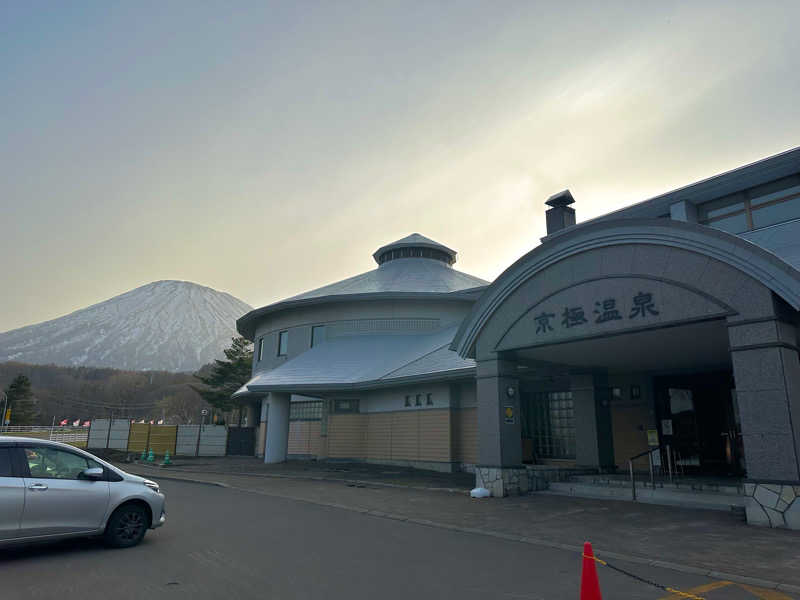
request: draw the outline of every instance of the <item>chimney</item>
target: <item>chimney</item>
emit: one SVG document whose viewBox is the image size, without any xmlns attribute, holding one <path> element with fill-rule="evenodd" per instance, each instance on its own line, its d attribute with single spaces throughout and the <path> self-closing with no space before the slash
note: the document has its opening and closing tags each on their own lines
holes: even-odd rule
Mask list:
<svg viewBox="0 0 800 600">
<path fill-rule="evenodd" d="M 553 208 L 546 210 L 546 226 L 548 235 L 576 224 L 575 210 L 568 205 L 575 203 L 575 201 L 569 190 L 565 190 L 549 197 L 545 204 Z"/>
</svg>

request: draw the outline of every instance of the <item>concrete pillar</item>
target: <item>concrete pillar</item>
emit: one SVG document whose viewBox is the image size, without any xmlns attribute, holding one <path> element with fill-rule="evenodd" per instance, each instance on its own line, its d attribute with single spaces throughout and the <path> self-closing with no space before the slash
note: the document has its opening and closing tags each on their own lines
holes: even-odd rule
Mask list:
<svg viewBox="0 0 800 600">
<path fill-rule="evenodd" d="M 798 356 L 798 333 L 792 322 L 776 317 L 737 322 L 730 318 L 728 330 L 736 388 L 736 399 L 739 411 L 747 479 L 744 486 L 746 516 L 749 524 L 800 530 L 800 360 Z"/>
<path fill-rule="evenodd" d="M 259 403 L 259 419 L 257 425 L 256 457 L 263 457 L 265 453 L 266 435 L 267 418 L 268 402 L 267 398 L 262 398 Z"/>
<path fill-rule="evenodd" d="M 527 472 L 522 463 L 519 388 L 515 364 L 507 361 L 495 359 L 477 362 L 478 441 L 478 464 L 475 469 L 476 477 L 476 487 L 483 487 L 489 490 L 493 496 L 504 496 L 528 492 Z"/>
<path fill-rule="evenodd" d="M 606 374 L 589 373 L 587 374 L 571 374 L 570 379 L 574 408 L 576 443 L 576 465 L 583 467 L 613 468 L 614 464 L 613 437 L 610 407 L 610 391 Z"/>
<path fill-rule="evenodd" d="M 754 322 L 730 323 L 728 330 L 743 440 L 747 475 L 749 479 L 800 482 L 800 363 L 798 359 L 797 332 L 793 324 L 775 318 Z"/>
<path fill-rule="evenodd" d="M 291 394 L 271 392 L 269 396 L 269 404 L 265 456 L 264 463 L 276 463 L 285 462 L 287 458 L 288 448 L 290 403 Z"/>
</svg>

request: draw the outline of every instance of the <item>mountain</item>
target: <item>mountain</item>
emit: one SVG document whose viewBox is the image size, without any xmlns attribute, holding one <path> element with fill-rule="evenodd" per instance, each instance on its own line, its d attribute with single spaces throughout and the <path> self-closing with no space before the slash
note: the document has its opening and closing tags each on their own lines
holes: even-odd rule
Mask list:
<svg viewBox="0 0 800 600">
<path fill-rule="evenodd" d="M 222 357 L 222 350 L 230 345 L 231 338 L 236 336 L 235 320 L 253 308 L 229 294 L 188 282 L 165 280 L 145 285 L 105 301 L 53 320 L 0 333 L 0 361 L 77 366 L 109 367 L 130 370 L 194 371 L 215 358 Z"/>
</svg>

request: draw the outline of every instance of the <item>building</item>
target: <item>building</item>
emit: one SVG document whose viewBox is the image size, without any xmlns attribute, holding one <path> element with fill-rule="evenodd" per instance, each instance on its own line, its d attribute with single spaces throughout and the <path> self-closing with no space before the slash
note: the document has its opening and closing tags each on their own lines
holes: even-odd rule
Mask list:
<svg viewBox="0 0 800 600">
<path fill-rule="evenodd" d="M 743 478 L 748 522 L 800 529 L 800 393 L 798 330 L 800 324 L 800 147 L 577 225 L 572 195 L 565 191 L 547 200 L 547 237 L 490 284 L 451 269 L 456 253 L 417 234 L 376 251 L 377 270 L 252 312 L 238 321 L 239 331 L 258 345 L 253 378 L 239 393 L 267 397 L 266 461 L 284 460 L 287 453 L 447 468 L 475 468 L 477 484 L 500 496 L 528 491 L 542 473 L 527 464 L 570 470 L 626 471 L 633 456 L 649 457 L 696 476 Z"/>
</svg>

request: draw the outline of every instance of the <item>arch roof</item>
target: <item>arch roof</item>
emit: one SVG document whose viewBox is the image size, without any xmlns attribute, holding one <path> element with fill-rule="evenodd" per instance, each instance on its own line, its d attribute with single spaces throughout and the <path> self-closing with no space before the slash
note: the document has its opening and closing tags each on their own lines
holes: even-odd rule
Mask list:
<svg viewBox="0 0 800 600">
<path fill-rule="evenodd" d="M 735 268 L 763 284 L 796 310 L 800 310 L 800 271 L 777 255 L 743 238 L 705 226 L 666 219 L 619 219 L 610 221 L 594 221 L 568 228 L 551 237 L 515 262 L 486 289 L 463 322 L 450 347 L 464 357 L 470 356 L 479 333 L 494 312 L 518 287 L 544 269 L 570 256 L 593 249 L 624 244 L 649 244 L 675 247 L 705 255 Z"/>
</svg>

